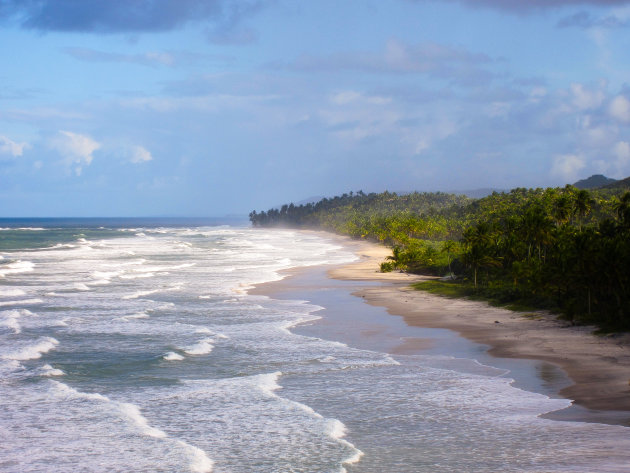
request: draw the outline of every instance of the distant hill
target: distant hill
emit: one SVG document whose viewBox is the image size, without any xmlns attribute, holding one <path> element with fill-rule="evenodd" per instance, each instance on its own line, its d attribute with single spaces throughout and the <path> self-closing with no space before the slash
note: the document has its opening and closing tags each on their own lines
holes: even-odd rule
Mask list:
<svg viewBox="0 0 630 473">
<path fill-rule="evenodd" d="M 617 180 L 602 187 L 603 189 L 618 190 L 630 190 L 630 177 L 621 180 Z"/>
<path fill-rule="evenodd" d="M 607 187 L 617 182 L 616 179 L 609 178 L 600 174 L 596 174 L 598 175 L 593 175 L 588 178 L 580 180 L 574 183 L 573 186 L 582 189 L 592 189 L 604 187 Z"/>
</svg>

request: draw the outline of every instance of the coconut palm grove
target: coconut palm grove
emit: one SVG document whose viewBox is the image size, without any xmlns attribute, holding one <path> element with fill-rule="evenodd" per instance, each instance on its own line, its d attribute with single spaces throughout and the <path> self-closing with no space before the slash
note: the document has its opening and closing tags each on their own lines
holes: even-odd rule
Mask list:
<svg viewBox="0 0 630 473">
<path fill-rule="evenodd" d="M 415 288 L 452 296 L 467 296 L 513 306 L 549 309 L 555 311 L 572 323 L 592 323 L 607 331 L 630 330 L 630 178 L 592 189 L 581 189 L 570 184 L 563 188 L 514 189 L 508 192 L 497 192 L 480 199 L 440 192 L 402 194 L 353 192 L 300 205 L 291 204 L 261 212 L 252 211 L 249 218 L 254 225 L 263 227 L 280 225 L 321 229 L 356 238 L 380 242 L 392 247 L 392 254 L 381 266 L 382 271 L 399 270 L 442 277 L 416 284 Z"/>
</svg>

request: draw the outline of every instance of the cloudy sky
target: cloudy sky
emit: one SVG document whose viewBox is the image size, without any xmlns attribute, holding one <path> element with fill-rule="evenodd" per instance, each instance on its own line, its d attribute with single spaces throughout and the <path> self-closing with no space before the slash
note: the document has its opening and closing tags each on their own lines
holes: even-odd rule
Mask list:
<svg viewBox="0 0 630 473">
<path fill-rule="evenodd" d="M 0 216 L 206 216 L 240 213 L 315 196 L 355 191 L 454 190 L 562 185 L 596 173 L 618 178 L 630 176 L 630 0 L 8 0 L 0 0 Z"/>
</svg>

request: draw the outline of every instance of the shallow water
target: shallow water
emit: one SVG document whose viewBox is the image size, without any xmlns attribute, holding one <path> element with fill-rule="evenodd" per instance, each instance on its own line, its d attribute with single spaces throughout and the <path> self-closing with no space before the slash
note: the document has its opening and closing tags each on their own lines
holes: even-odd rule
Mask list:
<svg viewBox="0 0 630 473">
<path fill-rule="evenodd" d="M 103 472 L 322 472 L 363 471 L 368 472 L 623 471 L 630 460 L 628 428 L 540 419 L 539 414 L 565 407 L 569 402 L 514 388 L 504 370 L 434 352 L 423 355 L 388 355 L 385 349 L 332 340 L 294 327 L 317 319 L 319 307 L 301 300 L 275 300 L 246 293 L 252 285 L 280 278 L 278 271 L 288 268 L 353 261 L 354 255 L 323 237 L 287 230 L 260 230 L 230 226 L 179 226 L 142 222 L 94 222 L 56 227 L 54 222 L 0 230 L 0 393 L 3 409 L 0 418 L 0 472 L 76 471 Z"/>
</svg>

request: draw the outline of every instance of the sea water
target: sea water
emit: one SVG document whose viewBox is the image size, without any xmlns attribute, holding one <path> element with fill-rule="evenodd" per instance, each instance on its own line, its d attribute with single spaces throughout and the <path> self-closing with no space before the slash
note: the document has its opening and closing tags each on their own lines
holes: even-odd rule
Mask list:
<svg viewBox="0 0 630 473">
<path fill-rule="evenodd" d="M 355 260 L 357 256 L 325 237 L 289 230 L 264 230 L 215 222 L 137 221 L 49 221 L 4 223 L 0 233 L 0 472 L 336 472 L 499 472 L 629 471 L 630 428 L 542 419 L 540 414 L 566 407 L 570 402 L 516 389 L 502 371 L 471 360 L 440 356 L 398 356 L 297 333 L 294 327 L 317 320 L 320 307 L 303 300 L 278 300 L 247 294 L 253 285 L 282 278 L 281 270 L 326 264 L 340 264 Z"/>
</svg>

